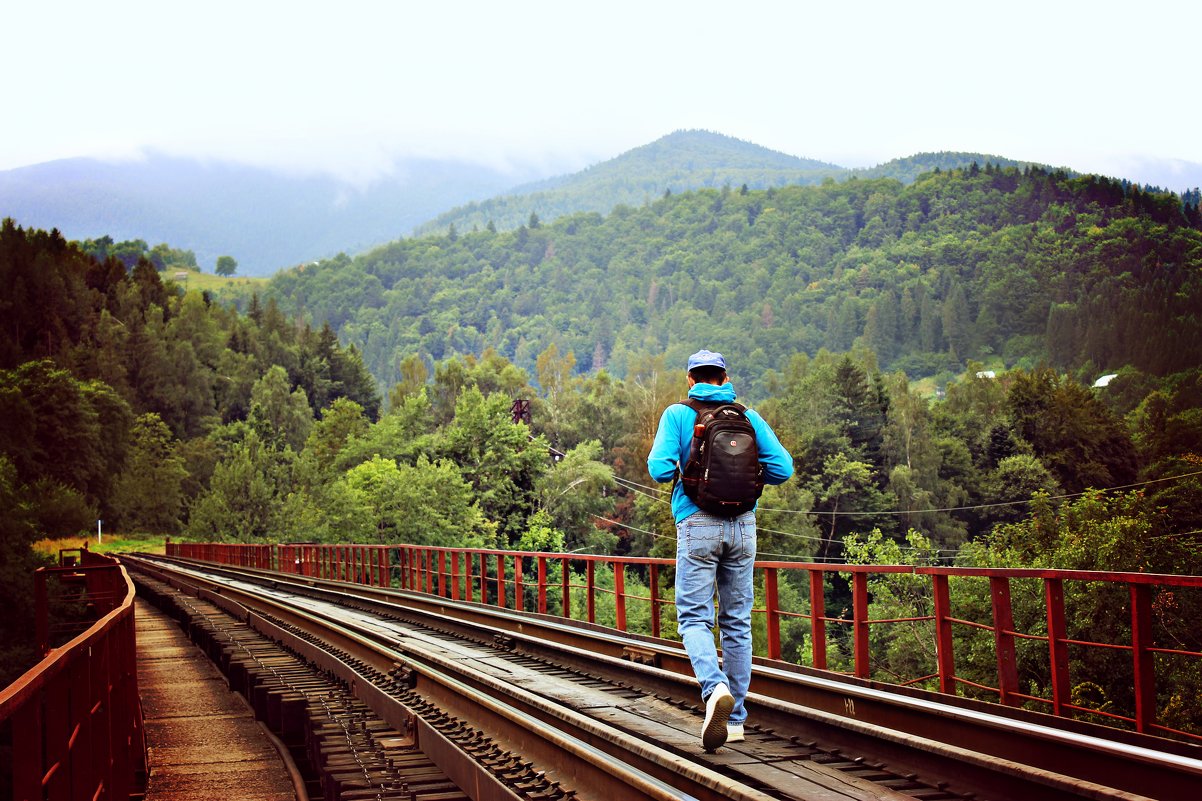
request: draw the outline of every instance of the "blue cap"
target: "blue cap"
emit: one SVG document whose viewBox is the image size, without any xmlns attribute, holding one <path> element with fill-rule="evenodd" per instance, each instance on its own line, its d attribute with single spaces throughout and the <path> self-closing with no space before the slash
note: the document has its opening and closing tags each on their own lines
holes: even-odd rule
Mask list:
<svg viewBox="0 0 1202 801">
<path fill-rule="evenodd" d="M 688 372 L 696 368 L 707 366 L 715 366 L 726 370 L 726 364 L 722 354 L 703 349 L 689 357 L 688 364 Z"/>
</svg>

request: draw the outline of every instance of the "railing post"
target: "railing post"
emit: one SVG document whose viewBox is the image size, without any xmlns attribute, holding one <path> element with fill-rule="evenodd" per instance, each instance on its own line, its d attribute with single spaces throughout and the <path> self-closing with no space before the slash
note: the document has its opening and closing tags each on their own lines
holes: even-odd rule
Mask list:
<svg viewBox="0 0 1202 801">
<path fill-rule="evenodd" d="M 34 573 L 35 581 L 35 633 L 39 657 L 45 657 L 50 650 L 49 641 L 49 620 L 47 574 L 45 568 L 37 568 Z"/>
<path fill-rule="evenodd" d="M 825 670 L 827 666 L 824 573 L 820 570 L 809 570 L 812 663 L 815 668 Z"/>
<path fill-rule="evenodd" d="M 1046 578 L 1045 583 L 1045 604 L 1046 608 L 1048 640 L 1052 687 L 1053 714 L 1060 716 L 1065 715 L 1065 707 L 1071 700 L 1071 689 L 1069 671 L 1069 664 L 1063 592 L 1063 581 L 1058 578 Z"/>
<path fill-rule="evenodd" d="M 523 564 L 521 554 L 514 554 L 514 599 L 513 608 L 518 611 L 524 611 Z"/>
<path fill-rule="evenodd" d="M 483 551 L 478 554 L 479 574 L 480 601 L 482 603 L 487 603 L 487 574 L 486 555 Z"/>
<path fill-rule="evenodd" d="M 561 597 L 562 605 L 562 616 L 567 619 L 571 619 L 570 592 L 570 561 L 566 556 L 561 559 L 562 567 L 561 583 L 562 587 Z"/>
<path fill-rule="evenodd" d="M 459 562 L 460 553 L 457 551 L 452 551 L 450 555 L 451 563 L 451 582 L 452 600 L 456 601 L 460 600 L 460 585 Z"/>
<path fill-rule="evenodd" d="M 765 604 L 767 648 L 767 656 L 771 659 L 779 659 L 781 654 L 778 585 L 778 577 L 776 568 L 764 568 Z"/>
<path fill-rule="evenodd" d="M 936 639 L 936 658 L 940 691 L 947 694 L 956 694 L 956 690 L 953 635 L 950 610 L 950 596 L 949 579 L 948 575 L 932 574 Z"/>
<path fill-rule="evenodd" d="M 501 608 L 507 608 L 507 603 L 505 581 L 505 575 L 504 558 L 500 553 L 495 556 L 496 562 L 496 578 L 497 600 L 496 605 Z"/>
<path fill-rule="evenodd" d="M 446 579 L 447 577 L 446 551 L 438 550 L 438 593 L 440 597 L 446 597 L 447 593 Z"/>
<path fill-rule="evenodd" d="M 595 562 L 591 559 L 586 562 L 586 595 L 587 617 L 588 622 L 595 623 Z"/>
<path fill-rule="evenodd" d="M 868 679 L 870 675 L 869 659 L 870 655 L 870 646 L 868 620 L 868 607 L 867 574 L 862 572 L 855 572 L 853 576 L 853 626 L 854 672 L 857 677 Z"/>
<path fill-rule="evenodd" d="M 658 565 L 653 563 L 649 565 L 649 590 L 651 622 L 651 635 L 659 638 L 661 630 L 661 623 L 660 619 L 661 603 L 659 596 L 658 583 Z"/>
<path fill-rule="evenodd" d="M 1152 623 L 1152 588 L 1148 585 L 1131 583 L 1129 587 L 1131 604 L 1131 621 L 1134 679 L 1136 728 L 1138 732 L 1146 733 L 1151 731 L 1156 719 L 1155 669 L 1153 652 L 1149 650 L 1154 645 Z"/>
<path fill-rule="evenodd" d="M 1017 664 L 1013 632 L 1014 626 L 1009 583 L 1009 577 L 990 577 L 991 597 L 994 622 L 994 633 L 1000 696 L 1001 704 L 1015 706 L 1021 701 L 1016 696 L 1018 689 Z"/>
<path fill-rule="evenodd" d="M 470 552 L 464 551 L 464 574 L 465 600 L 471 603 L 474 599 L 473 555 Z"/>
<path fill-rule="evenodd" d="M 538 584 L 537 589 L 537 610 L 539 614 L 547 614 L 547 565 L 545 556 L 539 556 L 537 559 Z"/>
<path fill-rule="evenodd" d="M 616 625 L 619 630 L 625 632 L 626 630 L 626 607 L 625 584 L 625 564 L 619 560 L 615 560 L 613 564 L 615 591 L 615 603 Z"/>
</svg>

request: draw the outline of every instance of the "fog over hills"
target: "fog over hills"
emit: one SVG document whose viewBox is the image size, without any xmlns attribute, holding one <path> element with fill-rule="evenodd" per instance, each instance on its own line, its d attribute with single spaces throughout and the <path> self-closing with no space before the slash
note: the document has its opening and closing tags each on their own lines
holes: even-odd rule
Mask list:
<svg viewBox="0 0 1202 801">
<path fill-rule="evenodd" d="M 22 226 L 61 230 L 70 240 L 110 236 L 117 240 L 139 239 L 194 251 L 202 269 L 211 272 L 219 255 L 234 256 L 241 275 L 267 275 L 283 268 L 344 252 L 353 254 L 412 234 L 481 228 L 513 229 L 529 221 L 532 212 L 545 222 L 564 214 L 588 211 L 605 214 L 620 204 L 639 206 L 664 194 L 708 187 L 761 188 L 860 177 L 893 177 L 907 184 L 923 172 L 987 162 L 1007 166 L 1027 164 L 1001 156 L 975 153 L 923 153 L 896 159 L 872 168 L 855 169 L 786 154 L 717 133 L 693 130 L 676 132 L 575 173 L 550 176 L 545 167 L 521 166 L 502 168 L 462 160 L 408 159 L 367 185 L 355 185 L 329 175 L 301 175 L 229 162 L 203 161 L 152 153 L 140 160 L 111 162 L 92 159 L 68 159 L 0 172 L 0 217 L 12 217 Z M 1112 176 L 1180 192 L 1202 184 L 1202 165 L 1179 161 L 1143 159 L 1130 161 L 1130 174 Z"/>
<path fill-rule="evenodd" d="M 459 161 L 411 160 L 397 164 L 392 173 L 360 188 L 328 175 L 291 175 L 264 168 L 151 154 L 143 160 L 112 162 L 90 159 L 69 159 L 0 172 L 0 217 L 12 217 L 22 226 L 60 230 L 71 240 L 111 235 L 116 240 L 139 239 L 194 251 L 203 270 L 211 273 L 218 255 L 231 255 L 239 262 L 238 274 L 265 275 L 286 267 L 343 252 L 353 253 L 410 234 L 415 226 L 449 207 L 494 195 L 538 176 L 529 170 L 510 171 Z"/>
</svg>

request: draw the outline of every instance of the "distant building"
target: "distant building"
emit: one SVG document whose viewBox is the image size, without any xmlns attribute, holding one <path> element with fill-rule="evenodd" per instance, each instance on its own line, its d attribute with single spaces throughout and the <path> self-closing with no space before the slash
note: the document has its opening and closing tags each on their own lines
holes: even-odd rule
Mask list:
<svg viewBox="0 0 1202 801">
<path fill-rule="evenodd" d="M 174 273 L 174 280 L 178 282 L 186 281 L 188 277 L 187 271 L 178 271 Z"/>
<path fill-rule="evenodd" d="M 979 371 L 975 373 L 976 377 L 980 379 L 992 379 L 996 378 L 995 371 L 989 370 L 984 371 Z"/>
<path fill-rule="evenodd" d="M 1117 377 L 1117 374 L 1106 374 L 1097 379 L 1092 386 L 1095 388 L 1103 388 L 1108 386 L 1111 381 Z"/>
</svg>

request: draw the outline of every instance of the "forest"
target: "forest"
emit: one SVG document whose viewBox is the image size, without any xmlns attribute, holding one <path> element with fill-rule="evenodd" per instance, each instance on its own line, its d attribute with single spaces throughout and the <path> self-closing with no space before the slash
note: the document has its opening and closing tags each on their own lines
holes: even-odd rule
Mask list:
<svg viewBox="0 0 1202 801">
<path fill-rule="evenodd" d="M 1202 573 L 1202 366 L 1198 320 L 1202 234 L 1196 204 L 1102 179 L 988 168 L 930 174 L 908 187 L 888 178 L 766 190 L 705 190 L 660 198 L 647 206 L 523 226 L 516 231 L 437 234 L 279 275 L 264 294 L 235 302 L 173 284 L 143 255 L 130 266 L 115 254 L 148 250 L 133 243 L 71 243 L 57 233 L 0 225 L 0 533 L 2 602 L 10 608 L 0 639 L 19 646 L 1 657 L 4 681 L 28 663 L 28 573 L 38 562 L 29 545 L 41 536 L 87 531 L 100 517 L 117 529 L 226 541 L 401 542 L 671 556 L 675 534 L 664 489 L 650 484 L 644 462 L 661 412 L 685 393 L 684 357 L 703 345 L 725 352 L 736 391 L 768 418 L 797 462 L 796 478 L 766 491 L 759 512 L 759 551 L 764 557 L 825 561 L 893 561 Z M 911 654 L 897 641 L 877 644 L 900 674 Z M 905 606 L 904 588 L 879 585 L 873 603 Z M 531 399 L 531 423 L 514 421 L 513 400 Z M 788 632 L 789 654 L 803 654 L 805 632 Z M 1091 386 L 1103 368 L 1116 374 L 1106 387 Z M 1100 703 L 1112 703 L 1119 689 L 1099 686 Z M 938 394 L 914 381 L 934 376 Z"/>
<path fill-rule="evenodd" d="M 538 355 L 551 344 L 577 357 L 577 371 L 627 375 L 641 355 L 663 353 L 675 364 L 697 348 L 698 331 L 742 368 L 742 392 L 755 399 L 766 397 L 762 377 L 786 364 L 793 354 L 871 349 L 881 369 L 947 382 L 972 360 L 1003 367 L 1048 365 L 1089 381 L 1127 365 L 1160 376 L 1202 364 L 1198 311 L 1202 288 L 1202 233 L 1197 203 L 1105 178 L 987 166 L 926 175 L 908 186 L 889 178 L 759 190 L 725 188 L 667 195 L 638 208 L 620 206 L 607 216 L 579 213 L 544 224 L 535 215 L 515 231 L 480 230 L 401 240 L 354 258 L 344 256 L 276 275 L 268 291 L 285 311 L 331 325 L 342 340 L 356 345 L 383 392 L 400 379 L 400 362 L 415 353 L 431 368 L 445 358 L 493 349 L 532 375 Z"/>
<path fill-rule="evenodd" d="M 532 212 L 545 222 L 573 213 L 592 212 L 607 214 L 617 205 L 640 206 L 669 192 L 678 193 L 700 189 L 719 189 L 727 185 L 763 189 L 793 185 L 817 185 L 828 179 L 841 180 L 854 176 L 864 178 L 891 178 L 909 184 L 925 173 L 987 163 L 1020 168 L 1029 165 L 995 156 L 958 152 L 922 153 L 867 168 L 851 169 L 824 162 L 796 157 L 714 132 L 699 130 L 680 130 L 577 173 L 517 187 L 502 195 L 451 209 L 417 228 L 416 235 L 445 234 L 453 227 L 461 231 L 488 228 L 511 230 L 527 223 Z"/>
</svg>

